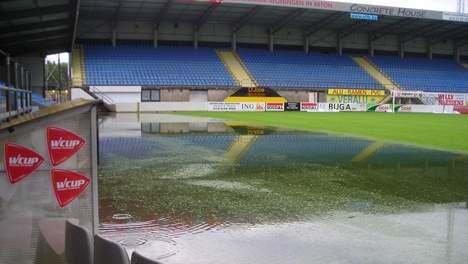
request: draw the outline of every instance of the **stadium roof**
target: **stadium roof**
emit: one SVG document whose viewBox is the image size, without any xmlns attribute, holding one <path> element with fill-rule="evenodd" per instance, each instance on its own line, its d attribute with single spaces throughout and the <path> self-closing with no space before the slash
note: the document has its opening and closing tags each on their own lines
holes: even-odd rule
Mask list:
<svg viewBox="0 0 468 264">
<path fill-rule="evenodd" d="M 365 5 L 313 0 L 190 0 L 2 0 L 0 4 L 0 49 L 13 55 L 34 52 L 47 53 L 70 50 L 75 37 L 77 21 L 100 20 L 106 23 L 116 23 L 120 21 L 146 21 L 157 25 L 162 22 L 191 22 L 196 30 L 207 23 L 216 23 L 229 24 L 234 32 L 249 24 L 260 25 L 274 33 L 287 26 L 303 29 L 304 35 L 312 35 L 322 29 L 336 30 L 343 39 L 354 32 L 369 32 L 374 40 L 389 34 L 400 35 L 407 41 L 420 37 L 431 39 L 433 43 L 454 39 L 461 45 L 468 44 L 468 17 L 443 12 Z M 377 14 L 380 21 L 351 20 L 349 12 Z"/>
<path fill-rule="evenodd" d="M 389 34 L 395 34 L 405 36 L 405 41 L 410 41 L 415 38 L 420 37 L 430 38 L 434 44 L 451 38 L 458 41 L 459 45 L 464 45 L 468 40 L 468 17 L 444 12 L 375 6 L 312 0 L 218 0 L 212 1 L 154 0 L 81 0 L 80 11 L 80 20 L 99 20 L 112 22 L 128 20 L 152 22 L 156 25 L 163 21 L 174 22 L 190 22 L 198 29 L 206 23 L 215 23 L 230 24 L 233 31 L 238 30 L 247 24 L 261 25 L 275 33 L 286 26 L 291 27 L 302 28 L 305 35 L 310 35 L 321 29 L 337 30 L 342 38 L 356 32 L 370 32 L 374 40 Z M 378 22 L 355 20 L 350 19 L 350 12 L 376 14 L 380 17 Z"/>
<path fill-rule="evenodd" d="M 13 55 L 35 52 L 41 53 L 45 52 L 69 50 L 71 46 L 74 32 L 78 0 L 2 0 L 0 3 L 0 49 Z"/>
</svg>

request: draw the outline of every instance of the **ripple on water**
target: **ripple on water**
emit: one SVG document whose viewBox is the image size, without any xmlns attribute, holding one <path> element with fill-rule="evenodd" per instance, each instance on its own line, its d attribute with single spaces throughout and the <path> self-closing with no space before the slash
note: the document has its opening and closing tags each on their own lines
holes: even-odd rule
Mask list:
<svg viewBox="0 0 468 264">
<path fill-rule="evenodd" d="M 117 214 L 112 218 L 118 221 L 111 223 L 102 223 L 100 227 L 100 233 L 105 237 L 122 245 L 130 255 L 136 249 L 142 254 L 152 259 L 162 259 L 177 254 L 178 251 L 177 244 L 174 239 L 184 236 L 199 234 L 204 232 L 208 232 L 224 228 L 231 224 L 217 219 L 213 219 L 204 222 L 196 223 L 188 219 L 184 219 L 172 217 L 163 217 L 158 219 L 138 222 L 130 222 L 122 223 L 122 221 L 131 220 L 132 216 L 128 214 Z"/>
</svg>

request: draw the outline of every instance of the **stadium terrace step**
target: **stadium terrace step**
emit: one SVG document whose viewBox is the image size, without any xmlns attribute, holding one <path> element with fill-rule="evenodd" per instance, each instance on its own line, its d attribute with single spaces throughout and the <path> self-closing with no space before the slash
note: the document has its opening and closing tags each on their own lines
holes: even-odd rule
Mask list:
<svg viewBox="0 0 468 264">
<path fill-rule="evenodd" d="M 221 51 L 217 50 L 217 53 L 220 59 L 235 80 L 238 85 L 244 87 L 256 87 L 257 83 L 256 82 L 241 61 L 239 57 L 234 51 Z"/>
<path fill-rule="evenodd" d="M 82 57 L 83 51 L 81 46 L 76 46 L 78 47 L 73 48 L 72 55 L 72 86 L 75 87 L 82 87 L 84 82 L 84 70 L 83 55 Z"/>
<path fill-rule="evenodd" d="M 392 80 L 388 77 L 375 65 L 365 57 L 361 57 L 353 56 L 353 60 L 360 66 L 376 80 L 387 90 L 400 90 L 400 87 Z"/>
</svg>

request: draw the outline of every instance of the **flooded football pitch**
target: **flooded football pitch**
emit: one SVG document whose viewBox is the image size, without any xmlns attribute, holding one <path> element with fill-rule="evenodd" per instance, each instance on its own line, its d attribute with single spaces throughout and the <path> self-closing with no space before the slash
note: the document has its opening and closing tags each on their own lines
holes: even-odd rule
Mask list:
<svg viewBox="0 0 468 264">
<path fill-rule="evenodd" d="M 468 155 L 357 138 L 242 124 L 212 119 L 160 114 L 116 114 L 102 117 L 100 121 L 100 168 L 99 172 L 100 230 L 103 235 L 122 244 L 129 251 L 136 250 L 147 256 L 167 264 L 322 263 L 468 263 Z"/>
</svg>

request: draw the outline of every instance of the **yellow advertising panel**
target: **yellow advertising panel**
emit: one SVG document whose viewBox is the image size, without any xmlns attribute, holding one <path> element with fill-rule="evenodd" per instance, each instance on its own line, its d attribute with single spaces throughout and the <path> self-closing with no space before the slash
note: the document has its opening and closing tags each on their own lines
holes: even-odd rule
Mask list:
<svg viewBox="0 0 468 264">
<path fill-rule="evenodd" d="M 328 89 L 328 95 L 345 95 L 364 96 L 385 96 L 385 91 L 383 90 L 372 90 L 354 89 Z"/>
<path fill-rule="evenodd" d="M 286 102 L 286 99 L 282 97 L 239 97 L 231 96 L 226 98 L 225 98 L 224 102 L 234 103 L 241 102 Z"/>
<path fill-rule="evenodd" d="M 328 103 L 332 103 L 361 104 L 373 105 L 377 104 L 382 100 L 384 99 L 384 96 L 377 96 L 357 95 L 328 95 L 327 97 L 327 101 Z"/>
</svg>

